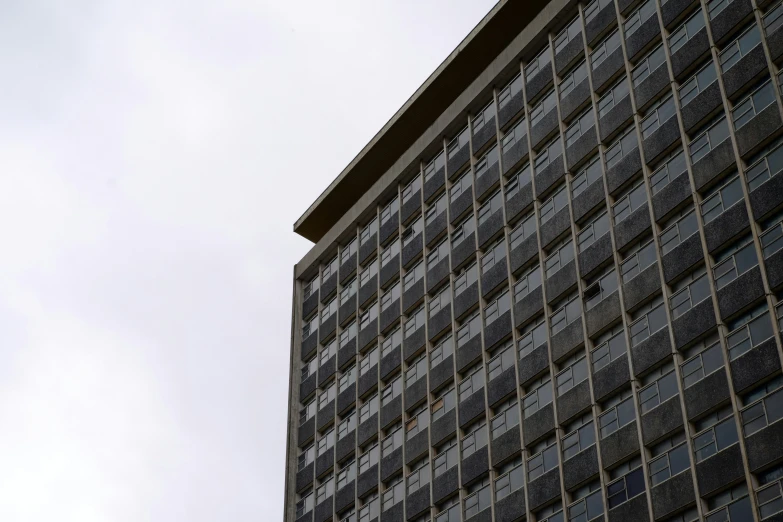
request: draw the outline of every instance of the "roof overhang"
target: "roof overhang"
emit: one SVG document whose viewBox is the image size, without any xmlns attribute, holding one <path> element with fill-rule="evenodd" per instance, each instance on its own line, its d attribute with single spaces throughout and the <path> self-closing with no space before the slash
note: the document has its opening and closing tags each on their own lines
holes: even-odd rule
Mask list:
<svg viewBox="0 0 783 522">
<path fill-rule="evenodd" d="M 549 0 L 500 0 L 459 45 L 383 127 L 294 224 L 294 232 L 317 243 L 352 206 L 394 163 L 432 123 L 495 58 L 545 6 Z"/>
</svg>

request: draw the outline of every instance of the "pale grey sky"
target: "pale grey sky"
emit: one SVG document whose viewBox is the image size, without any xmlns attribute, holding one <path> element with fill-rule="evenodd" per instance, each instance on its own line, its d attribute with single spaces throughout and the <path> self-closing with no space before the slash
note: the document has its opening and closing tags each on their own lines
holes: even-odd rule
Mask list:
<svg viewBox="0 0 783 522">
<path fill-rule="evenodd" d="M 9 1 L 0 6 L 0 312 L 0 518 L 6 522 L 275 521 L 282 518 L 282 507 L 292 267 L 311 246 L 291 231 L 295 220 L 494 4 L 494 0 L 218 0 Z"/>
</svg>

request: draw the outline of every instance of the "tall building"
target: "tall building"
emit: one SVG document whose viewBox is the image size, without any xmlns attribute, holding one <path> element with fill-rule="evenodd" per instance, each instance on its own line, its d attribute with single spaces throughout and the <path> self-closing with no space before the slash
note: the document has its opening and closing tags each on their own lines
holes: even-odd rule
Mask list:
<svg viewBox="0 0 783 522">
<path fill-rule="evenodd" d="M 783 316 L 783 108 L 778 71 L 783 61 L 783 4 L 759 0 L 548 0 L 501 0 L 297 222 L 294 230 L 316 244 L 295 268 L 285 507 L 286 522 L 495 521 L 783 521 L 783 382 L 780 320 Z"/>
</svg>

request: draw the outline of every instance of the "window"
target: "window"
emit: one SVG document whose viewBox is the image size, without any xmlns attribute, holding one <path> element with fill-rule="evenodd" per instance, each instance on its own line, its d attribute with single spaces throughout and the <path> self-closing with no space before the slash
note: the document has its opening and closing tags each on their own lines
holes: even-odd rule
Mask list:
<svg viewBox="0 0 783 522">
<path fill-rule="evenodd" d="M 607 406 L 611 405 L 608 409 L 599 416 L 599 426 L 602 439 L 615 432 L 624 426 L 635 420 L 635 411 L 633 402 L 633 398 L 629 393 L 627 397 L 621 396 L 609 401 Z M 616 405 L 611 404 L 616 401 Z"/>
<path fill-rule="evenodd" d="M 525 67 L 525 75 L 528 80 L 534 77 L 542 69 L 550 64 L 551 60 L 551 52 L 548 45 L 540 51 L 538 55 L 529 62 Z"/>
<path fill-rule="evenodd" d="M 477 282 L 478 272 L 478 266 L 475 262 L 461 271 L 455 280 L 454 287 L 455 297 L 458 296 L 470 286 Z"/>
<path fill-rule="evenodd" d="M 743 429 L 746 438 L 771 424 L 783 418 L 783 389 L 780 381 L 776 379 L 762 387 L 762 391 L 773 389 L 761 398 L 742 409 L 740 415 Z"/>
<path fill-rule="evenodd" d="M 428 269 L 431 269 L 438 263 L 443 260 L 448 260 L 450 252 L 450 246 L 446 237 L 437 245 L 429 250 L 426 260 Z"/>
<path fill-rule="evenodd" d="M 430 419 L 429 410 L 426 404 L 422 404 L 412 412 L 406 425 L 406 439 L 408 440 L 428 427 Z"/>
<path fill-rule="evenodd" d="M 710 20 L 712 20 L 728 6 L 731 0 L 710 0 L 707 5 L 707 8 Z"/>
<path fill-rule="evenodd" d="M 662 44 L 661 44 L 650 52 L 646 57 L 642 59 L 638 65 L 632 70 L 632 82 L 634 87 L 638 87 L 641 83 L 661 66 L 665 63 L 665 52 Z"/>
<path fill-rule="evenodd" d="M 432 179 L 435 175 L 438 172 L 445 167 L 445 156 L 442 151 L 432 160 L 424 167 L 424 177 L 425 183 Z"/>
<path fill-rule="evenodd" d="M 511 198 L 518 193 L 520 189 L 531 182 L 530 164 L 527 164 L 509 177 L 505 185 L 505 196 L 507 200 Z"/>
<path fill-rule="evenodd" d="M 615 50 L 620 47 L 621 39 L 619 31 L 615 30 L 615 31 L 595 47 L 590 56 L 592 69 L 595 70 L 600 64 L 604 62 L 609 55 Z"/>
<path fill-rule="evenodd" d="M 582 60 L 560 83 L 559 88 L 560 92 L 559 96 L 560 100 L 564 100 L 569 93 L 573 91 L 574 87 L 581 84 L 587 77 L 587 64 L 585 60 Z"/>
<path fill-rule="evenodd" d="M 452 159 L 462 148 L 468 144 L 470 139 L 470 134 L 467 126 L 460 131 L 456 137 L 452 139 L 447 148 L 448 159 Z"/>
<path fill-rule="evenodd" d="M 650 476 L 650 481 L 652 488 L 665 481 L 690 467 L 690 461 L 684 433 L 679 434 L 656 445 L 653 449 L 653 454 L 654 458 L 649 462 Z M 661 454 L 662 450 L 666 452 Z"/>
<path fill-rule="evenodd" d="M 670 155 L 661 166 L 656 169 L 650 176 L 651 191 L 653 195 L 657 194 L 663 188 L 668 185 L 670 181 L 674 179 L 686 171 L 686 166 L 685 159 L 682 148 Z"/>
<path fill-rule="evenodd" d="M 423 305 L 422 305 L 410 315 L 404 325 L 404 337 L 407 339 L 417 331 L 424 326 L 425 322 L 425 310 Z"/>
<path fill-rule="evenodd" d="M 378 463 L 379 449 L 378 444 L 376 443 L 364 453 L 359 457 L 359 472 L 360 474 L 369 469 L 373 466 Z"/>
<path fill-rule="evenodd" d="M 705 199 L 701 204 L 701 210 L 705 225 L 721 215 L 724 211 L 735 203 L 743 199 L 742 185 L 739 176 L 736 176 L 722 186 L 715 189 L 710 196 Z"/>
<path fill-rule="evenodd" d="M 631 346 L 635 347 L 655 333 L 666 326 L 666 316 L 664 307 L 662 302 L 656 300 L 652 303 L 642 308 L 639 313 L 643 313 L 648 310 L 644 315 L 630 325 Z"/>
<path fill-rule="evenodd" d="M 760 239 L 761 246 L 764 259 L 767 259 L 782 248 L 783 248 L 783 221 L 778 221 L 768 228 L 761 234 Z"/>
<path fill-rule="evenodd" d="M 638 148 L 638 140 L 633 126 L 631 125 L 612 145 L 607 148 L 605 156 L 606 167 L 607 171 L 616 165 L 626 156 Z"/>
<path fill-rule="evenodd" d="M 311 492 L 305 496 L 297 502 L 296 507 L 296 518 L 298 519 L 302 517 L 306 514 L 312 511 L 314 506 L 314 494 Z"/>
<path fill-rule="evenodd" d="M 407 494 L 409 495 L 430 483 L 430 478 L 431 476 L 429 462 L 426 457 L 419 462 L 413 465 L 414 471 L 407 476 Z"/>
<path fill-rule="evenodd" d="M 317 357 L 313 356 L 308 362 L 303 363 L 301 370 L 301 381 L 306 380 L 310 376 L 316 374 L 317 368 L 319 364 Z"/>
<path fill-rule="evenodd" d="M 498 501 L 506 497 L 512 493 L 524 487 L 524 473 L 521 458 L 518 458 L 505 465 L 498 471 L 499 475 L 494 481 L 496 501 Z"/>
<path fill-rule="evenodd" d="M 402 247 L 409 245 L 415 238 L 420 236 L 423 230 L 423 222 L 420 216 L 402 233 Z"/>
<path fill-rule="evenodd" d="M 591 185 L 602 177 L 602 172 L 599 160 L 599 156 L 595 156 L 574 178 L 571 184 L 571 199 L 573 200 Z"/>
<path fill-rule="evenodd" d="M 775 7 L 769 10 L 763 17 L 763 23 L 766 35 L 772 35 L 775 31 L 783 25 L 783 3 L 778 3 Z"/>
<path fill-rule="evenodd" d="M 458 448 L 456 439 L 453 439 L 436 449 L 436 455 L 433 464 L 433 476 L 438 477 L 456 465 L 459 458 Z"/>
<path fill-rule="evenodd" d="M 364 375 L 370 371 L 370 369 L 375 368 L 378 362 L 378 353 L 377 348 L 374 348 L 363 357 L 359 364 L 359 374 L 360 376 Z"/>
<path fill-rule="evenodd" d="M 321 274 L 322 281 L 326 281 L 330 276 L 337 273 L 338 265 L 338 258 L 336 255 L 331 261 L 326 264 L 322 270 L 322 276 Z"/>
<path fill-rule="evenodd" d="M 660 404 L 673 397 L 678 394 L 677 382 L 677 378 L 673 369 L 648 386 L 639 391 L 639 395 L 641 414 L 646 413 Z"/>
<path fill-rule="evenodd" d="M 768 80 L 755 90 L 742 101 L 735 105 L 732 114 L 735 130 L 739 129 L 749 122 L 754 116 L 775 102 L 775 96 L 772 81 Z"/>
<path fill-rule="evenodd" d="M 662 255 L 666 255 L 685 240 L 698 231 L 697 219 L 694 210 L 691 210 L 678 218 L 676 222 L 661 233 L 660 238 Z"/>
<path fill-rule="evenodd" d="M 473 136 L 496 116 L 496 111 L 494 101 L 490 101 L 488 105 L 487 105 L 473 117 L 472 122 L 472 130 Z"/>
<path fill-rule="evenodd" d="M 515 302 L 518 302 L 534 290 L 540 287 L 542 283 L 542 275 L 540 265 L 536 265 L 518 279 L 514 286 L 514 298 Z"/>
<path fill-rule="evenodd" d="M 512 231 L 509 237 L 511 251 L 518 246 L 525 240 L 530 237 L 534 237 L 537 229 L 535 214 L 532 213 L 524 218 L 523 217 Z"/>
<path fill-rule="evenodd" d="M 566 303 L 555 310 L 550 319 L 551 324 L 550 328 L 552 337 L 553 336 L 581 317 L 581 304 L 578 294 L 577 294 L 565 299 Z"/>
<path fill-rule="evenodd" d="M 357 461 L 353 460 L 343 467 L 337 475 L 337 488 L 338 490 L 347 485 L 351 482 L 356 478 L 356 462 Z"/>
<path fill-rule="evenodd" d="M 303 299 L 307 299 L 311 295 L 317 292 L 320 286 L 320 279 L 316 276 L 304 286 L 303 291 Z"/>
<path fill-rule="evenodd" d="M 550 441 L 545 441 L 546 446 L 528 460 L 528 482 L 530 482 L 558 466 L 558 449 L 554 440 Z"/>
<path fill-rule="evenodd" d="M 369 327 L 372 321 L 376 320 L 378 315 L 378 303 L 374 301 L 360 316 L 360 330 Z"/>
<path fill-rule="evenodd" d="M 326 433 L 320 437 L 317 443 L 317 455 L 320 456 L 333 447 L 334 443 L 335 432 L 333 428 Z"/>
<path fill-rule="evenodd" d="M 302 339 L 307 339 L 311 335 L 316 333 L 318 329 L 319 317 L 316 313 L 310 320 L 303 323 L 302 329 Z"/>
<path fill-rule="evenodd" d="M 381 312 L 387 310 L 392 304 L 397 302 L 401 295 L 401 285 L 398 281 L 382 295 L 381 300 Z"/>
<path fill-rule="evenodd" d="M 506 106 L 514 97 L 522 92 L 522 79 L 521 74 L 517 74 L 509 83 L 498 95 L 498 105 L 500 109 Z"/>
<path fill-rule="evenodd" d="M 559 373 L 556 377 L 557 395 L 561 396 L 574 387 L 587 379 L 588 375 L 587 359 L 583 354 L 578 360 Z"/>
<path fill-rule="evenodd" d="M 453 232 L 451 241 L 452 249 L 458 246 L 467 238 L 472 235 L 475 230 L 475 221 L 472 215 L 456 226 Z"/>
<path fill-rule="evenodd" d="M 474 485 L 468 487 L 468 495 L 465 499 L 464 504 L 464 515 L 466 519 L 486 509 L 490 508 L 492 500 L 491 499 L 491 491 L 489 481 L 489 476 L 482 481 Z"/>
<path fill-rule="evenodd" d="M 547 278 L 551 278 L 555 273 L 574 259 L 574 251 L 573 244 L 571 239 L 566 239 L 566 241 L 549 256 L 545 261 L 545 272 Z"/>
<path fill-rule="evenodd" d="M 758 265 L 758 260 L 756 254 L 755 247 L 751 238 L 744 244 L 737 242 L 725 252 L 716 258 L 717 263 L 713 270 L 713 274 L 716 286 L 716 290 L 719 290 L 752 268 Z"/>
<path fill-rule="evenodd" d="M 552 384 L 550 379 L 545 379 L 547 380 L 538 385 L 535 389 L 525 396 L 523 400 L 524 418 L 529 418 L 535 413 L 552 402 L 553 396 Z"/>
<path fill-rule="evenodd" d="M 708 509 L 716 509 L 704 515 L 707 522 L 740 522 L 753 520 L 753 513 L 749 497 L 748 497 L 746 484 L 743 483 L 707 499 Z"/>
<path fill-rule="evenodd" d="M 610 510 L 645 491 L 644 474 L 643 468 L 639 467 L 607 485 L 607 503 Z"/>
<path fill-rule="evenodd" d="M 585 522 L 599 519 L 604 520 L 603 514 L 604 510 L 601 487 L 598 481 L 581 487 L 574 492 L 572 496 L 575 500 L 568 508 L 568 517 L 569 522 Z"/>
<path fill-rule="evenodd" d="M 643 139 L 645 139 L 654 133 L 662 125 L 675 115 L 675 108 L 674 99 L 671 95 L 657 102 L 649 109 L 646 117 L 642 120 L 641 125 Z"/>
<path fill-rule="evenodd" d="M 622 324 L 619 327 L 598 339 L 596 343 L 597 345 L 591 352 L 593 371 L 596 372 L 621 356 L 627 352 L 627 345 Z"/>
<path fill-rule="evenodd" d="M 382 390 L 381 397 L 381 405 L 384 406 L 389 404 L 393 400 L 401 394 L 402 390 L 402 379 L 399 377 L 397 377 Z M 426 359 L 423 357 L 420 359 L 424 360 L 426 366 Z"/>
<path fill-rule="evenodd" d="M 400 253 L 400 240 L 395 240 L 389 245 L 384 249 L 381 255 L 381 266 L 382 268 L 389 264 L 393 257 Z"/>
<path fill-rule="evenodd" d="M 367 225 L 363 229 L 360 234 L 360 246 L 366 244 L 371 238 L 376 236 L 378 231 L 378 220 L 379 219 L 375 218 Z"/>
<path fill-rule="evenodd" d="M 508 341 L 493 356 L 490 360 L 487 367 L 488 379 L 491 380 L 498 376 L 506 370 L 514 367 L 514 363 L 515 353 L 514 353 L 512 341 Z"/>
<path fill-rule="evenodd" d="M 567 434 L 562 438 L 563 456 L 563 460 L 566 461 L 580 452 L 595 444 L 596 438 L 593 418 L 591 413 L 587 413 L 575 421 L 571 423 L 565 428 Z"/>
<path fill-rule="evenodd" d="M 557 103 L 556 91 L 553 89 L 543 97 L 536 105 L 532 107 L 530 112 L 531 126 L 535 126 L 540 121 L 548 114 L 552 111 L 556 109 Z"/>
<path fill-rule="evenodd" d="M 523 118 L 511 129 L 507 132 L 505 134 L 501 142 L 501 147 L 503 154 L 507 153 L 513 146 L 520 142 L 523 142 L 527 132 L 526 120 Z"/>
<path fill-rule="evenodd" d="M 358 243 L 356 239 L 353 239 L 350 243 L 341 249 L 340 257 L 341 263 L 345 263 L 353 256 L 355 256 L 358 250 Z"/>
<path fill-rule="evenodd" d="M 564 184 L 559 190 L 545 202 L 541 205 L 541 223 L 542 225 L 548 221 L 558 212 L 568 206 L 568 199 L 567 188 Z"/>
<path fill-rule="evenodd" d="M 462 347 L 469 341 L 475 337 L 480 335 L 481 331 L 481 316 L 477 311 L 473 316 L 465 321 L 460 327 L 457 332 L 457 347 Z"/>
<path fill-rule="evenodd" d="M 757 155 L 748 162 L 751 166 L 747 169 L 746 173 L 749 191 L 753 191 L 769 179 L 779 173 L 783 168 L 783 144 L 776 142 L 775 143 Z M 781 11 L 783 14 L 783 7 Z"/>
<path fill-rule="evenodd" d="M 503 203 L 503 197 L 501 191 L 497 190 L 480 208 L 478 214 L 478 225 L 482 224 L 497 211 L 502 211 Z"/>
<path fill-rule="evenodd" d="M 617 291 L 618 286 L 618 282 L 615 269 L 613 268 L 605 274 L 601 276 L 599 280 L 587 287 L 584 294 L 585 300 L 585 310 L 590 310 L 613 293 Z"/>
<path fill-rule="evenodd" d="M 450 384 L 447 389 L 441 392 L 437 400 L 434 401 L 431 406 L 432 415 L 432 419 L 436 420 L 454 409 L 456 402 L 456 394 L 454 386 Z"/>
<path fill-rule="evenodd" d="M 316 493 L 316 504 L 319 504 L 325 500 L 329 497 L 333 495 L 334 491 L 334 479 L 330 478 L 323 483 L 317 488 Z"/>
<path fill-rule="evenodd" d="M 708 128 L 689 143 L 689 151 L 692 163 L 697 162 L 729 137 L 729 128 L 725 116 L 719 116 L 717 119 L 710 123 Z"/>
<path fill-rule="evenodd" d="M 762 481 L 763 486 L 756 491 L 756 495 L 758 500 L 760 516 L 760 520 L 765 520 L 770 519 L 775 515 L 783 512 L 783 480 L 777 478 L 773 481 Z"/>
<path fill-rule="evenodd" d="M 482 420 L 467 428 L 468 435 L 462 439 L 462 456 L 463 460 L 474 453 L 478 450 L 486 446 L 488 441 L 486 425 L 485 421 Z"/>
<path fill-rule="evenodd" d="M 712 60 L 709 60 L 707 64 L 694 74 L 690 79 L 683 83 L 678 92 L 680 98 L 681 106 L 684 107 L 696 98 L 697 95 L 705 90 L 705 88 L 717 80 L 717 70 Z"/>
<path fill-rule="evenodd" d="M 568 128 L 566 132 L 566 146 L 570 146 L 576 142 L 579 138 L 595 126 L 595 118 L 591 108 L 589 108 L 580 115 Z"/>
<path fill-rule="evenodd" d="M 470 191 L 472 187 L 473 177 L 471 172 L 467 171 L 463 176 L 454 183 L 450 189 L 450 199 L 452 203 L 461 195 L 466 192 Z"/>
<path fill-rule="evenodd" d="M 645 187 L 642 181 L 634 187 L 628 190 L 626 194 L 620 197 L 616 203 L 612 206 L 615 224 L 616 225 L 632 214 L 636 210 L 642 207 L 647 201 L 647 196 Z"/>
<path fill-rule="evenodd" d="M 499 158 L 499 154 L 497 146 L 494 146 L 488 150 L 482 158 L 477 161 L 475 168 L 476 176 L 480 176 L 486 172 L 489 168 L 493 166 L 498 162 Z"/>
<path fill-rule="evenodd" d="M 694 456 L 696 463 L 700 462 L 730 446 L 739 441 L 738 437 L 735 420 L 730 407 L 726 407 L 726 409 L 719 412 L 719 415 L 713 415 L 714 421 L 710 422 L 711 425 L 693 437 Z"/>
<path fill-rule="evenodd" d="M 406 386 L 411 386 L 420 379 L 424 378 L 427 373 L 427 362 L 426 355 L 422 353 L 415 361 L 411 362 L 405 372 L 405 376 Z"/>
<path fill-rule="evenodd" d="M 378 397 L 377 393 L 366 400 L 359 410 L 359 422 L 360 424 L 370 419 L 370 417 L 378 412 Z"/>
<path fill-rule="evenodd" d="M 561 508 L 562 506 L 561 500 L 542 509 L 534 512 L 535 520 L 542 522 L 564 522 L 564 514 Z"/>
<path fill-rule="evenodd" d="M 554 38 L 555 52 L 557 55 L 569 42 L 581 34 L 581 21 L 578 15 Z"/>
<path fill-rule="evenodd" d="M 459 497 L 454 497 L 453 500 L 454 503 L 447 506 L 443 506 L 439 513 L 435 517 L 435 522 L 460 522 L 461 518 L 461 514 L 459 501 Z"/>
<path fill-rule="evenodd" d="M 699 522 L 699 517 L 698 512 L 696 508 L 691 508 L 677 515 L 668 518 L 663 521 L 665 522 Z"/>
<path fill-rule="evenodd" d="M 356 321 L 353 321 L 341 331 L 339 337 L 339 343 L 341 348 L 346 346 L 349 343 L 356 337 L 357 329 L 357 325 Z"/>
<path fill-rule="evenodd" d="M 403 277 L 403 290 L 407 290 L 413 287 L 414 283 L 415 284 L 423 278 L 425 269 L 423 261 L 419 261 L 415 266 L 408 270 Z"/>
<path fill-rule="evenodd" d="M 343 286 L 340 293 L 340 303 L 342 304 L 346 303 L 349 299 L 355 295 L 357 290 L 358 282 L 356 277 L 354 277 Z"/>
<path fill-rule="evenodd" d="M 729 323 L 728 325 L 731 331 L 726 338 L 728 347 L 729 359 L 733 361 L 739 357 L 773 336 L 772 325 L 765 305 L 753 310 L 736 320 Z"/>
<path fill-rule="evenodd" d="M 443 290 L 436 296 L 430 300 L 429 305 L 429 313 L 430 317 L 432 317 L 439 312 L 444 309 L 448 309 L 451 302 L 451 290 L 448 286 Z"/>
<path fill-rule="evenodd" d="M 514 397 L 499 407 L 500 412 L 493 417 L 490 422 L 490 427 L 492 435 L 492 439 L 495 440 L 510 429 L 518 425 L 519 423 L 519 411 L 517 407 L 517 399 Z"/>
<path fill-rule="evenodd" d="M 719 342 L 715 343 L 695 355 L 687 360 L 681 365 L 683 378 L 683 384 L 684 388 L 688 388 L 724 366 L 721 346 Z"/>
<path fill-rule="evenodd" d="M 542 171 L 560 156 L 562 156 L 562 145 L 561 140 L 558 136 L 544 148 L 536 157 L 534 162 L 535 170 L 538 174 Z"/>
<path fill-rule="evenodd" d="M 500 295 L 487 305 L 485 309 L 485 325 L 489 325 L 502 315 L 510 310 L 511 301 L 509 292 L 505 289 Z"/>
<path fill-rule="evenodd" d="M 325 390 L 320 393 L 318 397 L 318 406 L 319 410 L 321 410 L 328 406 L 330 402 L 334 400 L 336 396 L 336 386 L 334 383 Z"/>
<path fill-rule="evenodd" d="M 642 271 L 657 261 L 655 243 L 651 239 L 636 246 L 621 263 L 621 274 L 623 282 L 627 283 Z"/>
<path fill-rule="evenodd" d="M 607 212 L 603 212 L 590 223 L 585 226 L 579 233 L 577 237 L 577 242 L 579 251 L 582 252 L 591 245 L 598 239 L 602 237 L 609 232 L 609 217 Z"/>
<path fill-rule="evenodd" d="M 547 325 L 545 319 L 540 319 L 539 321 L 531 323 L 523 329 L 522 337 L 519 339 L 518 344 L 519 356 L 520 360 L 531 353 L 535 349 L 547 342 Z"/>
<path fill-rule="evenodd" d="M 680 49 L 703 28 L 705 27 L 705 21 L 701 9 L 699 9 L 687 20 L 671 33 L 668 40 L 671 54 L 673 55 Z"/>
<path fill-rule="evenodd" d="M 402 476 L 396 479 L 392 479 L 393 481 L 382 494 L 382 510 L 386 511 L 392 508 L 393 506 L 402 501 L 405 491 Z"/>
<path fill-rule="evenodd" d="M 315 457 L 315 446 L 312 444 L 302 451 L 298 458 L 298 462 L 297 471 L 301 471 L 307 466 L 313 462 Z"/>
<path fill-rule="evenodd" d="M 602 9 L 608 6 L 612 5 L 612 0 L 594 0 L 586 6 L 584 11 L 585 21 L 585 25 L 589 24 L 598 14 Z"/>
<path fill-rule="evenodd" d="M 483 390 L 485 380 L 484 379 L 483 365 L 479 365 L 472 373 L 463 379 L 459 384 L 459 401 L 465 401 L 476 392 Z"/>
<path fill-rule="evenodd" d="M 321 311 L 321 323 L 323 323 L 329 319 L 333 315 L 337 312 L 337 306 L 338 304 L 336 296 L 330 300 L 324 307 Z"/>
<path fill-rule="evenodd" d="M 604 116 L 615 106 L 629 95 L 629 84 L 624 74 L 621 79 L 603 96 L 599 100 L 598 104 L 599 118 Z"/>
<path fill-rule="evenodd" d="M 377 259 L 368 264 L 360 274 L 359 276 L 360 286 L 363 286 L 368 283 L 371 279 L 377 275 L 378 271 L 378 264 Z"/>
<path fill-rule="evenodd" d="M 359 511 L 359 522 L 368 522 L 373 519 L 377 519 L 379 515 L 379 499 L 376 493 L 366 499 L 364 504 Z"/>
<path fill-rule="evenodd" d="M 390 220 L 392 216 L 398 213 L 399 207 L 399 201 L 396 196 L 382 209 L 380 216 L 380 224 L 381 226 Z"/>
<path fill-rule="evenodd" d="M 625 36 L 627 39 L 639 29 L 642 24 L 656 14 L 655 2 L 652 0 L 647 0 L 633 13 L 627 18 L 624 24 Z"/>
<path fill-rule="evenodd" d="M 674 287 L 675 292 L 670 298 L 670 305 L 672 313 L 672 319 L 678 318 L 704 300 L 710 297 L 710 288 L 706 273 L 703 268 L 692 273 Z"/>
<path fill-rule="evenodd" d="M 452 355 L 454 350 L 453 339 L 451 335 L 448 335 L 434 347 L 430 355 L 430 363 L 433 368 L 448 357 Z"/>
<path fill-rule="evenodd" d="M 724 74 L 740 60 L 744 56 L 751 50 L 761 43 L 761 34 L 754 20 L 748 29 L 732 42 L 727 45 L 725 49 L 721 51 L 719 57 L 721 69 Z"/>
<path fill-rule="evenodd" d="M 337 433 L 338 440 L 340 440 L 356 429 L 356 415 L 355 410 L 338 424 Z"/>
</svg>

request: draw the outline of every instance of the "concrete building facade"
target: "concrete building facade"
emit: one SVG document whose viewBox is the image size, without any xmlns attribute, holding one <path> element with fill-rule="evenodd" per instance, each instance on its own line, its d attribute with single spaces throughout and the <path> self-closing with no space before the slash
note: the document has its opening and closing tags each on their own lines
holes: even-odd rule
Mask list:
<svg viewBox="0 0 783 522">
<path fill-rule="evenodd" d="M 512 0 L 500 1 L 296 223 L 294 230 L 316 244 L 294 269 L 285 513 L 286 522 L 731 521 L 783 521 L 783 350 L 783 106 L 780 68 L 783 63 L 783 3 L 763 0 Z"/>
</svg>

